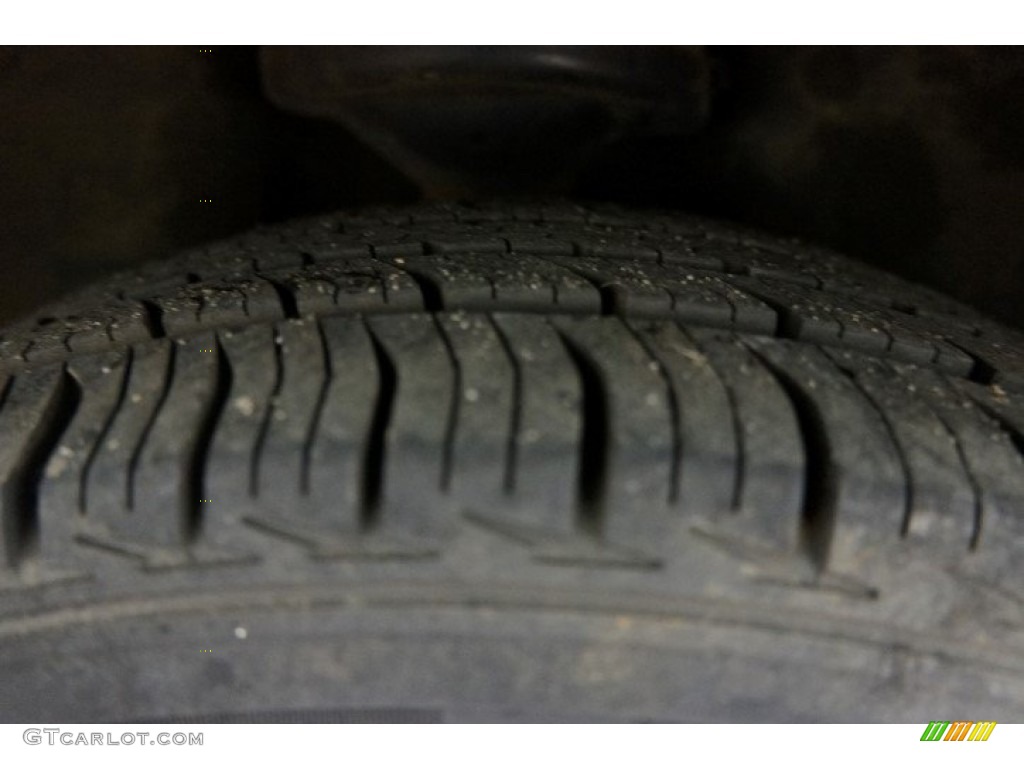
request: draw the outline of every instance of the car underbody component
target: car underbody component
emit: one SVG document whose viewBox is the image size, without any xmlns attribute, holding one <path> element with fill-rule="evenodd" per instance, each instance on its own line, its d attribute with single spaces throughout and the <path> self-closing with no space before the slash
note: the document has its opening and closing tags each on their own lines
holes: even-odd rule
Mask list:
<svg viewBox="0 0 1024 768">
<path fill-rule="evenodd" d="M 704 125 L 710 105 L 710 66 L 703 49 L 682 47 L 574 46 L 421 46 L 335 48 L 300 47 L 264 48 L 262 55 L 263 80 L 268 96 L 277 106 L 309 116 L 329 117 L 340 122 L 434 195 L 480 195 L 564 190 L 594 152 L 625 135 L 686 135 Z"/>
</svg>

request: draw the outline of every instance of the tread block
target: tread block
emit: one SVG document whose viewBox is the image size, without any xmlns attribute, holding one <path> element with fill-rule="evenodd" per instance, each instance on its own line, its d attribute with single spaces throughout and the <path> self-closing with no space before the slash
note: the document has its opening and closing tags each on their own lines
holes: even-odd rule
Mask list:
<svg viewBox="0 0 1024 768">
<path fill-rule="evenodd" d="M 566 302 L 565 312 L 571 309 L 576 293 L 572 288 L 585 290 L 592 288 L 581 279 L 536 260 L 521 258 L 503 258 L 500 263 L 494 264 L 491 272 L 497 304 L 507 311 L 550 311 L 558 302 L 561 288 L 561 298 Z"/>
<path fill-rule="evenodd" d="M 276 326 L 275 343 L 280 347 L 280 387 L 271 400 L 263 446 L 256 460 L 254 485 L 257 496 L 255 508 L 263 516 L 280 519 L 312 514 L 310 504 L 302 493 L 308 447 L 314 437 L 322 394 L 329 383 L 324 343 L 316 321 L 300 319 L 284 321 Z"/>
<path fill-rule="evenodd" d="M 884 418 L 899 450 L 907 477 L 907 507 L 902 532 L 910 541 L 962 550 L 965 540 L 965 522 L 974 515 L 975 495 L 957 449 L 956 440 L 913 382 L 902 378 L 883 362 L 859 353 L 828 349 L 827 354 L 847 373 Z"/>
<path fill-rule="evenodd" d="M 515 469 L 509 462 L 509 445 L 517 416 L 519 390 L 521 385 L 498 331 L 488 316 L 463 312 L 444 314 L 438 319 L 460 366 L 459 414 L 452 450 L 451 491 L 464 509 L 507 515 L 515 505 L 511 497 Z"/>
<path fill-rule="evenodd" d="M 151 338 L 152 332 L 147 319 L 147 314 L 142 304 L 136 301 L 125 301 L 117 304 L 111 314 L 111 318 L 106 331 L 115 343 L 138 343 Z"/>
<path fill-rule="evenodd" d="M 713 331 L 690 331 L 700 350 L 729 392 L 735 431 L 739 448 L 739 475 L 733 503 L 734 514 L 715 519 L 714 524 L 725 532 L 762 542 L 785 551 L 796 551 L 801 539 L 801 520 L 804 501 L 805 449 L 793 405 L 774 377 L 751 353 L 736 346 L 729 337 Z"/>
<path fill-rule="evenodd" d="M 66 345 L 72 352 L 79 353 L 104 352 L 108 350 L 116 330 L 123 338 L 126 330 L 130 329 L 128 341 L 140 341 L 149 337 L 149 332 L 144 320 L 144 314 L 141 307 L 133 303 L 114 300 L 108 308 L 92 308 L 75 314 L 80 320 L 68 330 Z"/>
<path fill-rule="evenodd" d="M 508 243 L 503 237 L 499 237 L 492 234 L 461 234 L 458 230 L 452 231 L 427 235 L 425 239 L 428 252 L 432 254 L 461 254 L 472 253 L 503 254 L 508 251 Z"/>
<path fill-rule="evenodd" d="M 372 249 L 368 243 L 326 235 L 322 237 L 316 237 L 304 242 L 303 255 L 317 264 L 326 264 L 336 260 L 363 259 L 372 257 Z"/>
<path fill-rule="evenodd" d="M 174 346 L 166 338 L 134 347 L 125 396 L 94 455 L 84 481 L 86 505 L 84 525 L 91 531 L 105 532 L 131 512 L 133 482 L 132 473 L 137 455 L 151 423 L 155 419 L 173 373 Z"/>
<path fill-rule="evenodd" d="M 726 265 L 721 259 L 710 256 L 698 254 L 693 248 L 683 242 L 681 236 L 676 236 L 678 242 L 671 245 L 659 247 L 660 262 L 668 268 L 694 269 L 719 273 L 725 271 Z"/>
<path fill-rule="evenodd" d="M 585 402 L 588 412 L 597 406 L 607 412 L 600 414 L 585 412 L 584 419 L 600 419 L 603 433 L 592 436 L 606 443 L 596 448 L 604 453 L 596 464 L 582 466 L 582 471 L 599 470 L 602 477 L 581 477 L 581 485 L 601 483 L 591 504 L 600 505 L 596 512 L 599 536 L 612 544 L 645 551 L 659 548 L 669 532 L 668 508 L 671 492 L 674 434 L 669 392 L 651 357 L 619 318 L 558 318 L 553 322 L 586 361 L 580 371 L 597 379 L 590 385 L 600 389 L 601 403 Z"/>
<path fill-rule="evenodd" d="M 1024 358 L 1021 354 L 1019 345 L 1004 333 L 996 332 L 981 337 L 959 334 L 952 337 L 958 342 L 958 347 L 968 351 L 981 362 L 986 370 L 985 375 L 992 381 L 1011 388 L 1024 389 Z"/>
<path fill-rule="evenodd" d="M 692 270 L 677 276 L 672 274 L 675 270 L 666 270 L 659 275 L 659 280 L 673 296 L 673 314 L 682 321 L 752 333 L 773 334 L 778 324 L 777 314 L 771 307 L 750 294 L 740 290 L 718 275 Z"/>
<path fill-rule="evenodd" d="M 365 477 L 369 473 L 367 447 L 373 438 L 374 410 L 383 384 L 372 342 L 363 321 L 354 317 L 332 317 L 320 321 L 333 373 L 310 454 L 308 493 L 319 528 L 350 536 L 362 533 L 366 522 L 364 512 L 368 504 Z"/>
<path fill-rule="evenodd" d="M 453 363 L 433 317 L 427 315 L 371 316 L 367 322 L 379 354 L 386 356 L 394 370 L 395 393 L 389 421 L 384 425 L 382 475 L 380 482 L 380 529 L 400 535 L 423 536 L 431 539 L 449 534 L 454 520 L 452 501 L 441 491 L 445 483 L 450 420 L 454 419 L 456 377 Z"/>
<path fill-rule="evenodd" d="M 67 354 L 67 332 L 61 327 L 54 328 L 49 327 L 36 330 L 32 335 L 30 344 L 26 346 L 23 353 L 24 359 L 30 363 L 47 363 L 59 360 Z"/>
<path fill-rule="evenodd" d="M 819 430 L 820 436 L 804 434 L 805 450 L 824 454 L 808 460 L 808 486 L 815 498 L 805 498 L 805 504 L 816 504 L 815 508 L 805 507 L 805 515 L 822 517 L 807 522 L 822 527 L 822 550 L 839 570 L 855 566 L 857 557 L 865 557 L 872 545 L 879 546 L 897 540 L 905 515 L 905 476 L 897 448 L 876 408 L 852 382 L 839 372 L 832 360 L 815 348 L 786 342 L 766 344 L 763 339 L 747 339 L 746 343 L 802 393 L 813 413 L 808 415 L 816 424 L 803 430 Z M 865 538 L 864 530 L 874 531 L 874 543 Z M 820 484 L 820 491 L 814 491 L 815 484 Z"/>
<path fill-rule="evenodd" d="M 167 334 L 175 336 L 203 331 L 211 324 L 237 324 L 257 320 L 272 320 L 282 317 L 280 301 L 272 286 L 264 280 L 248 278 L 236 281 L 224 281 L 217 283 L 198 283 L 182 286 L 170 296 L 147 299 L 159 310 L 163 328 Z"/>
<path fill-rule="evenodd" d="M 865 350 L 883 352 L 890 348 L 892 340 L 880 319 L 864 317 L 860 314 L 837 307 L 826 301 L 820 291 L 798 285 L 791 285 L 775 279 L 732 277 L 730 283 L 782 309 L 785 334 L 801 341 L 835 345 L 839 344 Z"/>
<path fill-rule="evenodd" d="M 433 256 L 403 259 L 402 268 L 426 285 L 423 291 L 434 293 L 433 300 L 427 303 L 434 308 L 477 310 L 492 307 L 495 300 L 495 287 L 488 268 L 491 262 L 482 260 L 460 253 L 457 257 Z"/>
<path fill-rule="evenodd" d="M 37 533 L 35 500 L 37 476 L 46 457 L 41 454 L 57 427 L 63 392 L 68 385 L 62 365 L 52 365 L 18 374 L 8 386 L 0 415 L 0 482 L 0 570 L 15 569 L 31 554 Z"/>
<path fill-rule="evenodd" d="M 646 264 L 635 261 L 609 261 L 588 257 L 550 259 L 556 263 L 588 279 L 605 295 L 614 296 L 614 308 L 617 313 L 637 317 L 657 317 L 662 318 L 671 316 L 673 303 L 672 296 L 665 288 L 657 284 L 657 277 L 653 273 L 658 269 L 656 264 Z"/>
<path fill-rule="evenodd" d="M 677 399 L 679 427 L 679 455 L 676 468 L 677 480 L 676 506 L 686 515 L 692 515 L 699 511 L 713 518 L 732 514 L 738 469 L 738 449 L 733 424 L 734 417 L 728 394 L 723 383 L 711 367 L 707 358 L 678 326 L 672 322 L 629 320 L 629 324 L 666 374 Z"/>
<path fill-rule="evenodd" d="M 373 259 L 347 259 L 325 264 L 317 264 L 295 272 L 271 272 L 267 277 L 285 288 L 294 298 L 298 314 L 303 317 L 338 311 L 347 312 L 417 310 L 423 307 L 421 292 L 415 281 L 404 271 L 386 263 Z"/>
<path fill-rule="evenodd" d="M 851 298 L 839 305 L 821 291 L 762 278 L 730 277 L 729 281 L 780 309 L 784 335 L 803 341 L 881 353 L 898 360 L 920 364 L 932 364 L 958 375 L 966 375 L 973 365 L 973 359 L 950 343 L 928 323 L 918 318 L 889 310 Z"/>
<path fill-rule="evenodd" d="M 72 420 L 46 465 L 39 487 L 40 554 L 44 562 L 52 568 L 67 568 L 79 559 L 80 550 L 74 539 L 82 530 L 83 516 L 86 510 L 85 482 L 90 465 L 108 426 L 112 421 L 123 399 L 130 365 L 130 353 L 126 351 L 109 351 L 104 354 L 91 355 L 68 362 L 67 371 L 77 382 L 82 394 L 82 399 Z"/>
<path fill-rule="evenodd" d="M 1024 537 L 1024 472 L 1020 468 L 1024 446 L 1024 407 L 1017 393 L 1008 393 L 999 385 L 984 386 L 970 382 L 959 381 L 951 384 L 956 394 L 967 398 L 985 414 L 980 435 L 964 446 L 974 452 L 967 456 L 991 511 L 983 518 L 977 548 L 986 554 L 987 567 L 995 582 L 1010 576 L 1020 588 L 1024 590 L 1024 581 L 1018 566 L 1022 553 Z M 985 454 L 986 445 L 983 436 L 987 432 L 997 453 L 996 459 L 991 465 Z M 961 418 L 965 420 L 977 413 L 961 401 Z M 1012 448 L 1016 456 L 1009 455 L 1008 448 Z M 960 428 L 960 423 L 954 423 L 954 428 Z"/>
<path fill-rule="evenodd" d="M 199 523 L 199 510 L 204 501 L 206 487 L 202 480 L 206 468 L 198 463 L 203 459 L 208 421 L 218 415 L 218 389 L 225 374 L 220 369 L 218 358 L 219 347 L 213 334 L 208 333 L 185 340 L 175 340 L 173 373 L 164 399 L 138 451 L 132 478 L 131 511 L 108 524 L 113 538 L 156 548 L 180 548 L 189 543 Z"/>
<path fill-rule="evenodd" d="M 576 239 L 576 252 L 583 257 L 612 260 L 625 259 L 655 263 L 659 261 L 660 256 L 658 250 L 650 245 L 641 241 L 623 239 L 619 240 L 608 238 L 593 238 L 584 236 Z"/>
<path fill-rule="evenodd" d="M 911 369 L 896 367 L 897 374 L 904 380 L 913 384 L 953 436 L 962 462 L 975 494 L 975 507 L 970 518 L 951 522 L 961 534 L 959 548 L 1001 548 L 1018 541 L 1008 534 L 1024 530 L 1021 521 L 1021 502 L 1024 498 L 1024 461 L 1005 430 L 992 418 L 981 409 L 976 401 L 954 387 L 939 373 L 925 369 Z"/>
<path fill-rule="evenodd" d="M 574 534 L 579 472 L 579 442 L 582 432 L 582 394 L 579 376 L 556 330 L 544 317 L 498 313 L 494 317 L 495 326 L 502 338 L 520 382 L 515 432 L 510 442 L 513 496 L 507 518 L 516 524 L 546 531 L 555 535 Z"/>
<path fill-rule="evenodd" d="M 495 287 L 501 310 L 508 311 L 524 310 L 529 311 L 554 310 L 568 313 L 601 312 L 601 295 L 591 282 L 557 263 L 531 254 L 516 253 L 507 257 L 501 270 L 495 274 Z M 551 301 L 542 304 L 548 295 L 545 287 L 549 287 L 552 294 Z"/>
<path fill-rule="evenodd" d="M 239 525 L 245 516 L 250 513 L 257 491 L 257 471 L 260 455 L 272 415 L 272 401 L 275 390 L 280 384 L 281 373 L 278 358 L 281 353 L 275 340 L 276 332 L 273 327 L 261 324 L 234 331 L 223 331 L 217 336 L 232 373 L 231 387 L 221 416 L 217 423 L 210 452 L 205 482 L 211 505 L 205 512 L 204 533 L 215 546 L 238 546 Z"/>
<path fill-rule="evenodd" d="M 411 239 L 408 234 L 398 233 L 380 238 L 372 232 L 368 237 L 375 239 L 371 247 L 373 256 L 383 261 L 394 259 L 423 256 L 426 252 L 425 244 L 418 239 Z"/>
<path fill-rule="evenodd" d="M 573 256 L 577 250 L 571 239 L 554 232 L 537 227 L 530 228 L 506 228 L 503 232 L 509 244 L 510 253 L 516 255 L 545 256 Z"/>
</svg>

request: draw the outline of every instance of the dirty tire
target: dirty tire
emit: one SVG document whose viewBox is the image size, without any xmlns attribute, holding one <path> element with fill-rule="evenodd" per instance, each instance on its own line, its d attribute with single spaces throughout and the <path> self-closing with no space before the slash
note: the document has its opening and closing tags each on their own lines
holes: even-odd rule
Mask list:
<svg viewBox="0 0 1024 768">
<path fill-rule="evenodd" d="M 1024 718 L 1024 347 L 1020 336 L 943 296 L 817 248 L 686 216 L 555 205 L 432 206 L 334 215 L 256 231 L 99 283 L 2 332 L 0 353 L 0 719 L 14 721 L 768 721 L 911 721 Z"/>
</svg>

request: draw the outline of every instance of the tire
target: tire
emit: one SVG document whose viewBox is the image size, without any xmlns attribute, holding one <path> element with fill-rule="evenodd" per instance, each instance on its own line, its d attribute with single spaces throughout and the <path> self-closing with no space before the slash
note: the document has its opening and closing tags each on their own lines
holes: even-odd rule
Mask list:
<svg viewBox="0 0 1024 768">
<path fill-rule="evenodd" d="M 1008 721 L 1024 719 L 1024 354 L 1020 335 L 943 296 L 817 248 L 690 217 L 598 207 L 496 204 L 435 206 L 334 215 L 255 231 L 98 284 L 3 332 L 0 349 L 0 711 L 10 721 L 648 721 L 927 721 L 960 717 Z"/>
</svg>

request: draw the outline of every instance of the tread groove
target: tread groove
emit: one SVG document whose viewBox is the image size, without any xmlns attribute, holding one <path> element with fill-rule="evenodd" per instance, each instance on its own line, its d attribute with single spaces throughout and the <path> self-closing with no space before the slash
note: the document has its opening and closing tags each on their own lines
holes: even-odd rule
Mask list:
<svg viewBox="0 0 1024 768">
<path fill-rule="evenodd" d="M 200 292 L 195 295 L 195 308 L 193 316 L 195 324 L 198 326 L 202 326 L 204 320 L 203 316 L 207 303 L 204 293 Z"/>
<path fill-rule="evenodd" d="M 462 396 L 462 373 L 461 366 L 450 339 L 435 313 L 432 317 L 433 323 L 443 343 L 452 368 L 452 393 L 450 398 L 448 418 L 446 427 L 442 452 L 442 463 L 441 486 L 442 491 L 447 492 L 450 490 L 453 467 L 455 438 L 458 427 L 460 404 Z"/>
<path fill-rule="evenodd" d="M 44 470 L 61 437 L 75 415 L 82 398 L 81 388 L 65 366 L 60 373 L 51 403 L 40 418 L 41 434 L 32 441 L 11 480 L 10 497 L 15 514 L 13 521 L 4 519 L 5 526 L 10 526 L 7 532 L 7 561 L 16 567 L 30 557 L 38 547 L 39 527 L 38 492 Z"/>
<path fill-rule="evenodd" d="M 235 292 L 239 295 L 241 308 L 243 316 L 248 319 L 251 318 L 249 294 L 246 291 L 240 290 Z"/>
<path fill-rule="evenodd" d="M 986 386 L 989 386 L 996 382 L 998 376 L 998 372 L 993 366 L 978 355 L 962 345 L 944 336 L 946 343 L 967 355 L 972 361 L 972 365 L 965 378 L 969 381 Z"/>
<path fill-rule="evenodd" d="M 310 473 L 312 449 L 316 441 L 328 392 L 331 386 L 334 375 L 329 347 L 321 323 L 317 320 L 316 327 L 320 343 L 324 372 L 321 384 L 313 410 L 307 434 L 302 447 L 299 492 L 304 496 L 308 496 L 310 487 Z"/>
<path fill-rule="evenodd" d="M 962 440 L 945 415 L 918 393 L 918 398 L 935 417 L 952 440 L 955 452 L 963 470 L 972 495 L 972 507 L 974 515 L 972 530 L 968 545 L 970 550 L 975 550 L 980 542 L 984 513 L 983 492 L 971 463 L 966 454 Z M 898 375 L 894 369 L 893 375 Z"/>
<path fill-rule="evenodd" d="M 129 462 L 127 474 L 126 503 L 128 510 L 132 510 L 134 506 L 135 479 L 138 463 L 150 433 L 167 399 L 175 373 L 175 368 L 177 349 L 176 343 L 170 343 L 166 367 L 162 380 L 161 390 L 157 399 L 156 405 L 149 416 L 137 442 L 133 449 Z"/>
<path fill-rule="evenodd" d="M 88 495 L 88 481 L 93 464 L 100 449 L 105 441 L 114 422 L 124 404 L 127 394 L 134 354 L 134 350 L 128 346 L 125 355 L 125 362 L 122 372 L 122 378 L 116 400 L 99 431 L 97 437 L 84 460 L 80 476 L 77 498 L 78 502 L 78 510 L 80 514 L 86 515 Z"/>
<path fill-rule="evenodd" d="M 1016 451 L 1020 454 L 1021 458 L 1024 459 L 1024 434 L 1013 424 L 1009 420 L 981 398 L 977 397 L 974 393 L 968 392 L 968 394 L 974 404 L 999 427 L 1008 438 Z"/>
<path fill-rule="evenodd" d="M 507 336 L 492 315 L 488 314 L 487 317 L 498 338 L 504 352 L 510 364 L 513 378 L 512 387 L 512 405 L 509 416 L 509 423 L 503 483 L 503 489 L 505 494 L 510 496 L 514 493 L 516 486 L 518 454 L 518 444 L 522 420 L 523 374 L 520 362 L 514 352 Z"/>
<path fill-rule="evenodd" d="M 274 380 L 271 391 L 264 408 L 254 442 L 250 459 L 249 486 L 249 494 L 252 499 L 258 497 L 260 489 L 260 467 L 263 453 L 273 416 L 273 411 L 283 383 L 283 366 L 281 337 L 277 329 L 272 328 L 272 339 L 275 367 Z"/>
<path fill-rule="evenodd" d="M 288 319 L 298 319 L 300 315 L 296 298 L 293 292 L 283 283 L 265 276 L 261 276 L 273 289 L 277 295 L 284 317 Z"/>
<path fill-rule="evenodd" d="M 600 297 L 601 311 L 601 315 L 614 316 L 621 314 L 622 299 L 615 285 L 600 285 L 598 281 L 592 281 L 592 283 L 598 291 Z"/>
<path fill-rule="evenodd" d="M 143 310 L 143 321 L 152 339 L 165 338 L 167 334 L 164 326 L 163 311 L 157 303 L 153 301 L 145 299 L 140 299 L 139 303 Z"/>
<path fill-rule="evenodd" d="M 777 382 L 792 404 L 805 453 L 804 495 L 801 516 L 801 544 L 820 573 L 826 570 L 836 518 L 836 482 L 830 435 L 817 405 L 795 378 L 754 349 L 748 347 L 753 355 Z"/>
<path fill-rule="evenodd" d="M 778 338 L 783 338 L 799 340 L 801 318 L 793 309 L 784 302 L 772 296 L 767 292 L 762 292 L 745 285 L 741 288 L 735 286 L 740 290 L 765 304 L 776 313 L 777 323 L 772 335 Z"/>
<path fill-rule="evenodd" d="M 398 383 L 397 369 L 394 361 L 369 324 L 364 321 L 378 367 L 378 392 L 370 429 L 365 444 L 362 477 L 362 493 L 360 513 L 360 530 L 369 531 L 377 526 L 384 481 L 386 454 L 386 438 L 391 419 Z"/>
<path fill-rule="evenodd" d="M 334 305 L 337 305 L 338 301 L 338 297 L 341 289 L 337 281 L 331 277 L 326 275 L 320 275 L 319 278 L 331 286 L 331 300 Z M 387 302 L 387 290 L 386 287 L 382 289 L 382 296 L 385 303 Z M 380 281 L 383 286 L 384 281 Z"/>
<path fill-rule="evenodd" d="M 744 490 L 746 482 L 747 460 L 747 442 L 740 416 L 737 397 L 732 385 L 719 372 L 714 363 L 707 354 L 700 341 L 691 335 L 682 323 L 675 323 L 682 333 L 704 357 L 707 362 L 708 368 L 721 384 L 729 405 L 729 409 L 732 419 L 731 425 L 736 448 L 736 456 L 731 508 L 734 512 L 740 510 L 743 500 Z"/>
<path fill-rule="evenodd" d="M 550 258 L 544 255 L 538 255 L 534 257 L 555 267 L 564 269 L 593 286 L 597 292 L 600 300 L 600 314 L 604 316 L 617 315 L 621 310 L 622 298 L 619 294 L 617 288 L 614 284 L 604 283 L 585 270 L 579 269 L 554 258 Z M 574 251 L 579 255 L 579 246 L 574 243 Z M 557 293 L 557 284 L 554 289 Z"/>
<path fill-rule="evenodd" d="M 216 347 L 215 354 L 216 360 L 214 388 L 210 404 L 204 415 L 198 431 L 197 438 L 188 460 L 186 479 L 187 486 L 183 491 L 182 498 L 187 506 L 185 520 L 185 540 L 192 543 L 199 537 L 203 519 L 201 499 L 207 495 L 207 463 L 217 425 L 222 415 L 232 388 L 233 374 L 230 362 L 219 338 L 214 340 Z"/>
<path fill-rule="evenodd" d="M 580 383 L 582 396 L 582 420 L 579 438 L 576 523 L 579 530 L 596 538 L 600 537 L 603 530 L 607 475 L 611 442 L 608 391 L 599 368 L 583 348 L 559 329 L 558 335 L 576 368 Z"/>
<path fill-rule="evenodd" d="M 962 464 L 973 495 L 974 517 L 973 528 L 969 543 L 969 549 L 976 550 L 980 542 L 984 523 L 983 492 L 972 466 L 966 455 L 962 441 L 951 429 L 946 421 L 940 416 L 940 420 L 953 436 L 956 453 Z"/>
<path fill-rule="evenodd" d="M 408 275 L 416 284 L 421 293 L 424 309 L 428 312 L 442 312 L 446 308 L 442 286 L 430 276 L 419 271 L 403 266 L 401 271 Z"/>
<path fill-rule="evenodd" d="M 901 536 L 905 538 L 909 535 L 915 499 L 915 488 L 914 475 L 904 449 L 889 415 L 885 409 L 857 378 L 854 372 L 848 369 L 839 362 L 827 348 L 820 348 L 823 353 L 834 363 L 836 368 L 845 376 L 878 415 L 889 439 L 895 451 L 904 479 L 903 487 L 904 495 L 904 514 L 901 526 Z"/>
<path fill-rule="evenodd" d="M 0 386 L 0 409 L 1 411 L 6 402 L 9 393 L 13 385 L 14 380 L 14 376 L 8 376 L 4 381 L 2 386 Z"/>
<path fill-rule="evenodd" d="M 675 504 L 678 499 L 679 493 L 680 471 L 683 451 L 681 423 L 681 411 L 678 396 L 674 384 L 666 366 L 651 344 L 628 322 L 624 319 L 619 319 L 630 334 L 644 350 L 653 364 L 657 366 L 657 371 L 665 386 L 668 405 L 671 422 L 671 438 L 672 448 L 668 500 L 670 504 Z"/>
</svg>

